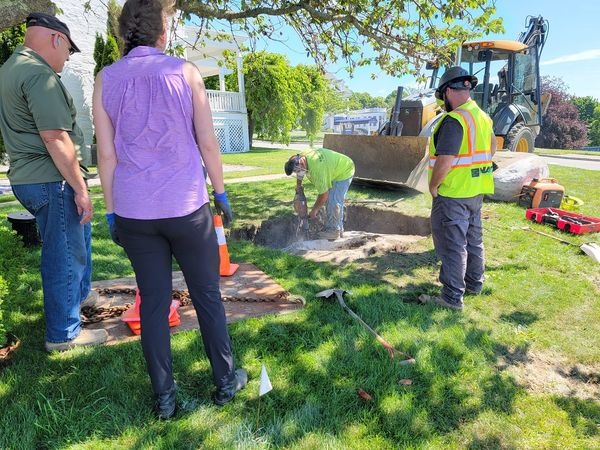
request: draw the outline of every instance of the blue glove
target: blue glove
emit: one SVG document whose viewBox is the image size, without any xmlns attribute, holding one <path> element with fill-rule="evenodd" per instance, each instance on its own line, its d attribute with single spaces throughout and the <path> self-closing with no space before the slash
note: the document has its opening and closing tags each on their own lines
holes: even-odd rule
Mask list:
<svg viewBox="0 0 600 450">
<path fill-rule="evenodd" d="M 114 212 L 112 213 L 106 213 L 105 216 L 108 226 L 111 238 L 116 244 L 122 247 L 124 247 L 123 246 L 119 239 L 116 231 L 115 216 Z"/>
<path fill-rule="evenodd" d="M 223 220 L 224 226 L 228 227 L 233 219 L 232 211 L 228 200 L 226 190 L 222 193 L 216 193 L 214 190 L 212 193 L 214 197 L 214 204 L 216 213 L 223 216 Z"/>
</svg>

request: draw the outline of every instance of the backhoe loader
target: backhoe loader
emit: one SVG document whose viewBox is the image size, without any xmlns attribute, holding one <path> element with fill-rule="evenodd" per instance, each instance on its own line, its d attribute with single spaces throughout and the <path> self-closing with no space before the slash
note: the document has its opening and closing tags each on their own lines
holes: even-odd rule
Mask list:
<svg viewBox="0 0 600 450">
<path fill-rule="evenodd" d="M 457 55 L 459 64 L 479 79 L 479 83 L 471 93 L 471 97 L 488 113 L 493 120 L 498 149 L 516 152 L 533 152 L 535 138 L 539 133 L 542 119 L 550 99 L 549 94 L 542 95 L 539 68 L 540 57 L 548 32 L 548 22 L 540 16 L 528 18 L 528 25 L 516 41 L 504 40 L 487 40 L 466 42 L 462 44 Z M 427 192 L 428 142 L 433 126 L 441 116 L 442 110 L 437 104 L 434 94 L 439 69 L 433 62 L 426 67 L 432 71 L 428 88 L 402 99 L 403 88 L 398 88 L 397 98 L 389 120 L 382 128 L 378 135 L 370 136 L 325 134 L 324 147 L 346 154 L 354 160 L 356 168 L 355 179 L 369 184 L 393 186 L 404 185 L 423 192 Z"/>
</svg>

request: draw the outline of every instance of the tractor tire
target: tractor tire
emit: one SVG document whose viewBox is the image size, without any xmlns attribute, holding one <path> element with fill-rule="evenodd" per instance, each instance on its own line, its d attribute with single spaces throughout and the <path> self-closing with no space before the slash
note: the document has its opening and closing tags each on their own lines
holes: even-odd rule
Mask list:
<svg viewBox="0 0 600 450">
<path fill-rule="evenodd" d="M 534 148 L 535 136 L 531 129 L 526 126 L 522 123 L 517 123 L 510 130 L 505 139 L 504 148 L 512 152 L 521 152 L 534 153 Z"/>
</svg>

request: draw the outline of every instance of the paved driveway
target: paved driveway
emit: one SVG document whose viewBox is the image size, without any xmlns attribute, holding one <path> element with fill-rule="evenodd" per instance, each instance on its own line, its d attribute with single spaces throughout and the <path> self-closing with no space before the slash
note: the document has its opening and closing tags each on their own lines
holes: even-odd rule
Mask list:
<svg viewBox="0 0 600 450">
<path fill-rule="evenodd" d="M 593 170 L 600 170 L 600 156 L 590 155 L 579 155 L 573 154 L 553 155 L 538 154 L 547 164 L 552 165 L 550 164 L 582 169 Z"/>
</svg>

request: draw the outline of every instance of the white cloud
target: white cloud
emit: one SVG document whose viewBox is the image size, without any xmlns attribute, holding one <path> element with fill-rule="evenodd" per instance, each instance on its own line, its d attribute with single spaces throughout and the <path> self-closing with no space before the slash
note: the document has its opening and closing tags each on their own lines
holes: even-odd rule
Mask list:
<svg viewBox="0 0 600 450">
<path fill-rule="evenodd" d="M 600 49 L 592 49 L 590 50 L 586 50 L 581 52 L 568 55 L 562 56 L 546 61 L 541 62 L 541 65 L 548 65 L 579 61 L 589 60 L 600 59 Z"/>
</svg>

